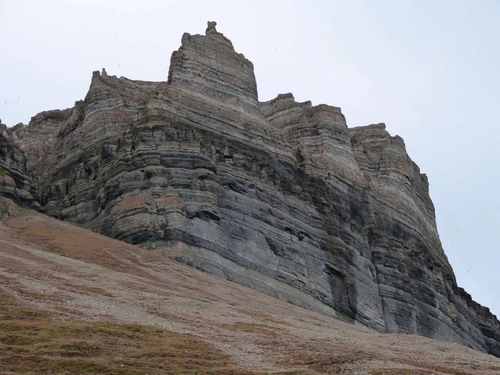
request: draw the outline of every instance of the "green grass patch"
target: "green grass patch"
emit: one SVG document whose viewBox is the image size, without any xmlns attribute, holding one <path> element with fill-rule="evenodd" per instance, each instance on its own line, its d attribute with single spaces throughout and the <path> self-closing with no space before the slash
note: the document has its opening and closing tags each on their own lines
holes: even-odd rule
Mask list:
<svg viewBox="0 0 500 375">
<path fill-rule="evenodd" d="M 102 222 L 102 218 L 99 218 L 87 225 L 87 228 L 93 232 L 98 233 L 99 233 L 99 229 Z"/>
</svg>

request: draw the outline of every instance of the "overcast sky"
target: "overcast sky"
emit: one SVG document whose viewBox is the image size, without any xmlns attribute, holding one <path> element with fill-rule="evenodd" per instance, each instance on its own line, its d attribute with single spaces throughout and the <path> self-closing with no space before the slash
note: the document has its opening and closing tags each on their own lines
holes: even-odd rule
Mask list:
<svg viewBox="0 0 500 375">
<path fill-rule="evenodd" d="M 341 107 L 350 127 L 385 122 L 390 133 L 404 138 L 410 156 L 429 177 L 431 194 L 435 205 L 440 236 L 446 253 L 455 271 L 459 285 L 465 288 L 474 298 L 500 316 L 500 227 L 500 149 L 499 145 L 500 93 L 500 0 L 441 0 L 249 1 L 54 1 L 0 0 L 0 119 L 10 127 L 19 122 L 28 123 L 31 117 L 44 110 L 68 108 L 86 95 L 93 71 L 105 67 L 109 74 L 140 80 L 162 81 L 167 79 L 170 54 L 179 47 L 182 33 L 203 34 L 208 20 L 218 21 L 217 30 L 233 41 L 234 48 L 253 62 L 261 101 L 272 99 L 279 93 L 292 92 L 298 101 L 311 100 L 314 105 L 324 103 Z"/>
</svg>

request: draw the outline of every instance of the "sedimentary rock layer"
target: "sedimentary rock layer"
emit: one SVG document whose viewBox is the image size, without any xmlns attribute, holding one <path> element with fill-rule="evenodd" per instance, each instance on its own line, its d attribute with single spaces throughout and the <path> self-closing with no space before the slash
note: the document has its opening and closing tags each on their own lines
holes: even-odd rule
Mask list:
<svg viewBox="0 0 500 375">
<path fill-rule="evenodd" d="M 0 219 L 2 219 L 17 215 L 18 213 L 17 205 L 27 208 L 32 208 L 34 203 L 33 194 L 32 196 L 33 188 L 31 178 L 27 170 L 25 154 L 9 140 L 6 126 L 0 123 Z"/>
<path fill-rule="evenodd" d="M 296 102 L 290 93 L 267 102 L 259 102 L 252 63 L 234 51 L 232 43 L 211 25 L 206 36 L 183 34 L 181 48 L 173 53 L 167 81 L 154 83 L 131 80 L 94 72 L 87 97 L 69 110 L 40 113 L 16 138 L 28 156 L 28 169 L 36 182 L 40 205 L 47 214 L 84 225 L 109 236 L 147 248 L 308 309 L 356 321 L 384 332 L 412 333 L 453 341 L 500 356 L 500 325 L 496 317 L 459 288 L 439 240 L 427 179 L 407 155 L 402 138 L 389 136 L 384 124 L 349 129 L 339 107 Z M 47 168 L 40 168 L 40 157 L 47 161 Z"/>
</svg>

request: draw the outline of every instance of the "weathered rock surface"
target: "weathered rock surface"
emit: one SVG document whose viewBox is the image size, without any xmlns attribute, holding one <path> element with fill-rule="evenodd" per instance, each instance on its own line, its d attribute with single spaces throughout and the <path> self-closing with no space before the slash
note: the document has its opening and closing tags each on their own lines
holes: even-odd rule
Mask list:
<svg viewBox="0 0 500 375">
<path fill-rule="evenodd" d="M 85 225 L 114 238 L 141 245 L 204 270 L 309 309 L 331 315 L 338 315 L 385 332 L 413 333 L 456 342 L 500 356 L 500 322 L 485 308 L 476 303 L 459 287 L 441 246 L 426 178 L 408 156 L 402 138 L 390 136 L 383 124 L 349 129 L 339 107 L 296 102 L 290 93 L 267 102 L 259 102 L 252 63 L 234 51 L 233 44 L 209 23 L 206 36 L 183 34 L 181 48 L 173 53 L 167 82 L 141 82 L 94 72 L 87 97 L 69 110 L 44 112 L 36 116 L 27 127 L 17 131 L 16 140 L 28 155 L 28 169 L 36 184 L 40 204 L 46 214 Z"/>
<path fill-rule="evenodd" d="M 32 196 L 33 188 L 31 178 L 27 170 L 26 162 L 27 162 L 25 154 L 9 140 L 7 129 L 5 125 L 0 123 L 0 220 L 19 215 L 18 206 L 26 208 L 32 208 L 34 204 L 33 194 Z"/>
<path fill-rule="evenodd" d="M 49 181 L 55 168 L 55 158 L 59 156 L 54 153 L 53 150 L 55 143 L 61 124 L 70 119 L 74 121 L 78 120 L 70 116 L 76 112 L 80 102 L 76 102 L 74 108 L 63 110 L 55 110 L 42 112 L 31 118 L 30 123 L 26 126 L 19 124 L 9 130 L 7 134 L 9 141 L 23 151 L 28 156 L 27 161 L 27 168 L 35 173 L 32 174 L 34 178 L 32 182 L 37 191 L 43 191 L 44 186 L 37 187 L 39 181 L 41 183 Z"/>
</svg>

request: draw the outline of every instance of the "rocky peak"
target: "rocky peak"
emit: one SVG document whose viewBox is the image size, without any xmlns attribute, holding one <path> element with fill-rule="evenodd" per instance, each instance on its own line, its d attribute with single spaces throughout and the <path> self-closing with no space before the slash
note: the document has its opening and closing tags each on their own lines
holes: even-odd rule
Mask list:
<svg viewBox="0 0 500 375">
<path fill-rule="evenodd" d="M 207 28 L 205 33 L 206 35 L 210 34 L 214 34 L 218 33 L 216 29 L 217 22 L 213 21 L 208 21 L 207 24 Z"/>
<path fill-rule="evenodd" d="M 235 51 L 231 41 L 215 29 L 216 22 L 209 21 L 205 36 L 186 33 L 182 36 L 182 44 L 178 51 L 173 52 L 169 71 L 168 82 L 172 85 L 178 85 L 191 92 L 198 92 L 220 101 L 228 101 L 233 104 L 244 106 L 256 106 L 258 101 L 257 86 L 252 63 L 243 56 Z"/>
<path fill-rule="evenodd" d="M 384 123 L 349 129 L 339 107 L 296 102 L 290 93 L 259 104 L 253 66 L 216 27 L 211 20 L 204 35 L 183 34 L 181 47 L 172 54 L 168 82 L 143 82 L 94 71 L 88 95 L 73 108 L 62 111 L 46 111 L 34 117 L 28 126 L 13 130 L 20 147 L 1 137 L 0 195 L 28 205 L 35 200 L 47 214 L 86 226 L 114 238 L 149 248 L 161 254 L 314 311 L 355 321 L 383 332 L 411 333 L 456 342 L 500 356 L 500 323 L 487 309 L 473 302 L 470 296 L 458 286 L 440 243 L 426 177 L 408 155 L 402 138 L 388 134 Z M 28 196 L 31 176 L 37 181 L 34 198 Z"/>
</svg>

